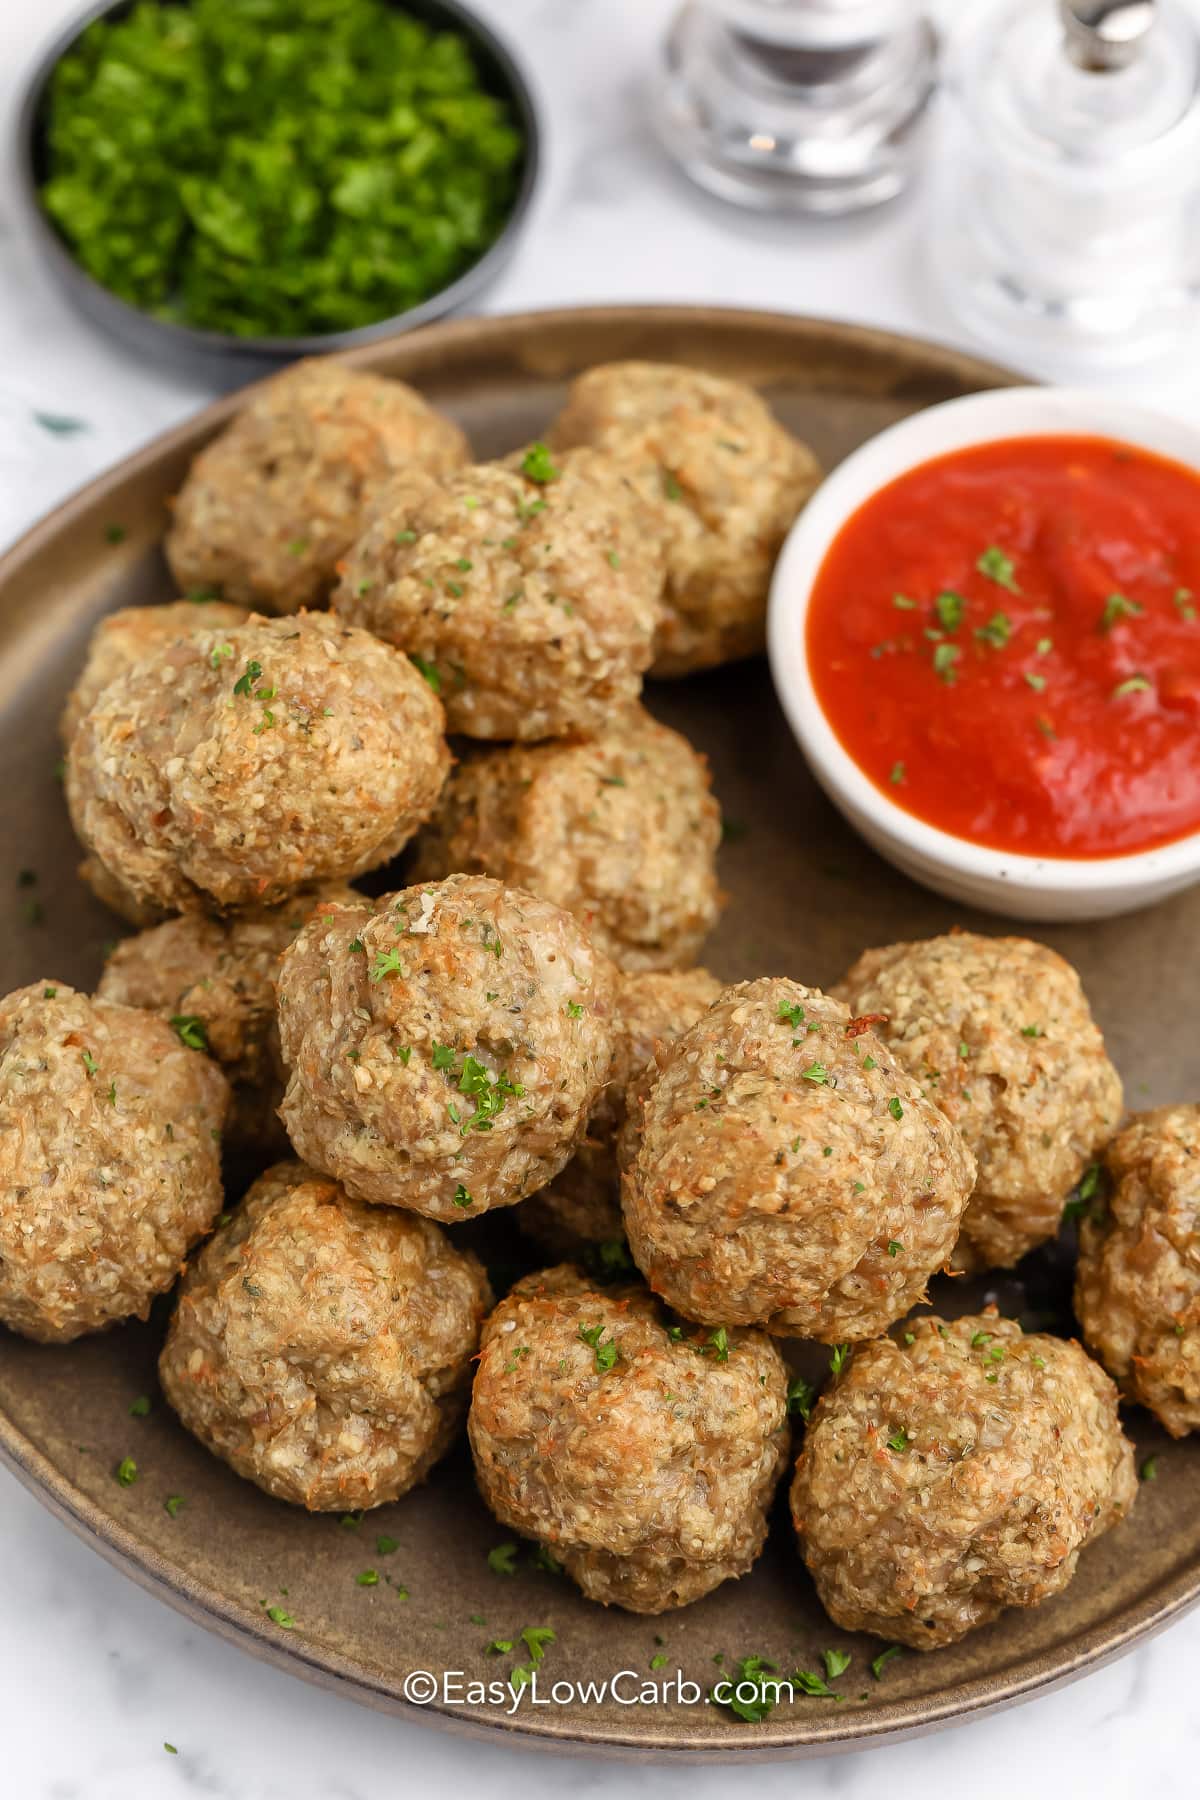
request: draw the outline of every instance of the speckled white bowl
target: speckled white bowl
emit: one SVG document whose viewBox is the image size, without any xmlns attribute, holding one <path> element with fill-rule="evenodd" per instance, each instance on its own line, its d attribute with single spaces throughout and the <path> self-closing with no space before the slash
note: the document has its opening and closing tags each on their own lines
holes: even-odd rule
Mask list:
<svg viewBox="0 0 1200 1800">
<path fill-rule="evenodd" d="M 843 524 L 878 490 L 921 463 L 962 448 L 1015 437 L 1079 434 L 1116 438 L 1200 470 L 1200 429 L 1105 392 L 1028 386 L 986 392 L 947 402 L 913 415 L 870 440 L 836 468 L 808 502 L 784 545 L 772 582 L 767 640 L 774 682 L 789 722 L 821 786 L 846 817 L 879 853 L 917 881 L 957 901 L 1016 918 L 1034 921 L 1080 921 L 1128 912 L 1153 903 L 1200 880 L 1200 832 L 1153 850 L 1101 859 L 1042 858 L 993 850 L 932 826 L 904 810 L 870 780 L 839 741 L 819 704 L 806 657 L 806 619 L 812 585 Z"/>
</svg>

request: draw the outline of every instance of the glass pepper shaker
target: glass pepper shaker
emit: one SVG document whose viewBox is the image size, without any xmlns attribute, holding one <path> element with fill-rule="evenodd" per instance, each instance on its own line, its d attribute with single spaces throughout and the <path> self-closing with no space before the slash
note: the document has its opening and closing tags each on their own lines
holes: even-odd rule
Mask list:
<svg viewBox="0 0 1200 1800">
<path fill-rule="evenodd" d="M 993 0 L 964 20 L 949 41 L 941 121 L 934 148 L 930 262 L 947 305 L 981 340 L 1038 372 L 1054 375 L 1116 371 L 1166 354 L 1200 319 L 1200 26 L 1187 6 L 1173 0 Z"/>
<path fill-rule="evenodd" d="M 874 204 L 897 194 L 908 179 L 935 79 L 936 37 L 917 0 L 687 0 L 675 21 L 666 46 L 665 63 L 654 97 L 654 120 L 663 144 L 697 183 L 723 198 L 764 212 L 839 214 Z"/>
</svg>

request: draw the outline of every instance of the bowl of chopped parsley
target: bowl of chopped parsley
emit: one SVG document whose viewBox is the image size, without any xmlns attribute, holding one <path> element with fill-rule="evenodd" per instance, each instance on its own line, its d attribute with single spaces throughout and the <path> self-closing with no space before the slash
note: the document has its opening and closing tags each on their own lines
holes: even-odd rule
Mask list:
<svg viewBox="0 0 1200 1800">
<path fill-rule="evenodd" d="M 53 45 L 31 78 L 19 120 L 18 169 L 29 230 L 72 300 L 140 353 L 151 352 L 228 382 L 248 378 L 287 358 L 356 344 L 418 325 L 467 304 L 497 272 L 512 251 L 538 172 L 538 126 L 530 90 L 512 56 L 490 30 L 453 0 L 110 0 L 94 6 Z"/>
</svg>

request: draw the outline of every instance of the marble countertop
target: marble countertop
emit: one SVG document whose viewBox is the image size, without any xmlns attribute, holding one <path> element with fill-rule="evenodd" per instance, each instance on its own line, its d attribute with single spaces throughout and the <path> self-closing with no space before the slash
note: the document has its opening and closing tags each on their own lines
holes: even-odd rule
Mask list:
<svg viewBox="0 0 1200 1800">
<path fill-rule="evenodd" d="M 178 1617 L 80 1545 L 9 1477 L 0 1473 L 0 1792 L 30 1800 L 165 1800 L 191 1792 L 229 1800 L 390 1800 L 397 1795 L 476 1790 L 500 1800 L 547 1793 L 567 1783 L 584 1800 L 625 1790 L 629 1768 L 498 1748 L 387 1719 L 263 1667 Z M 788 226 L 743 217 L 692 192 L 662 161 L 649 134 L 643 88 L 674 0 L 477 0 L 523 55 L 541 93 L 547 121 L 547 176 L 522 249 L 485 302 L 489 312 L 611 300 L 723 302 L 846 318 L 963 342 L 923 280 L 924 197 L 919 189 L 885 212 L 850 222 Z M 980 1785 L 1030 1796 L 1126 1797 L 1133 1783 L 1174 1793 L 1200 1749 L 1192 1656 L 1200 1657 L 1200 1612 L 1107 1669 L 1019 1709 L 897 1747 L 802 1764 L 655 1770 L 655 1792 L 709 1800 L 751 1781 L 765 1800 L 797 1792 L 866 1800 L 883 1788 L 931 1793 Z M 205 401 L 206 391 L 134 361 L 73 314 L 26 256 L 13 227 L 7 168 L 0 165 L 0 546 L 8 542 L 69 491 Z M 3 0 L 0 4 L 0 111 L 5 129 L 28 60 L 75 9 L 74 0 Z M 1128 386 L 1139 396 L 1193 415 L 1200 400 L 1200 352 L 1181 368 L 1144 374 Z M 86 430 L 53 436 L 35 423 L 36 411 L 83 419 Z"/>
</svg>

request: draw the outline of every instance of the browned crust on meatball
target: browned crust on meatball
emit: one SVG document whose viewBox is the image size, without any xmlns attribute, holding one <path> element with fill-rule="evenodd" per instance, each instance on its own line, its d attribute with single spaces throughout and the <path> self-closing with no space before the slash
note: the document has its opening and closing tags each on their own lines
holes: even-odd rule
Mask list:
<svg viewBox="0 0 1200 1800">
<path fill-rule="evenodd" d="M 318 889 L 301 889 L 282 905 L 223 919 L 187 913 L 116 944 L 110 953 L 97 989 L 97 997 L 149 1010 L 168 1020 L 197 1021 L 208 1049 L 231 1081 L 233 1102 L 225 1139 L 234 1149 L 264 1156 L 288 1154 L 288 1140 L 277 1114 L 285 1086 L 278 1036 L 274 981 L 282 953 L 308 918 L 325 904 L 354 904 L 362 897 L 341 883 Z"/>
<path fill-rule="evenodd" d="M 928 1102 L 871 1028 L 861 1029 L 842 1003 L 787 979 L 767 978 L 730 987 L 693 1027 L 657 1054 L 633 1089 L 621 1144 L 623 1210 L 631 1251 L 652 1289 L 685 1316 L 709 1323 L 762 1324 L 774 1332 L 833 1342 L 871 1337 L 922 1299 L 928 1278 L 949 1257 L 974 1176 L 974 1161 L 954 1127 Z"/>
<path fill-rule="evenodd" d="M 633 361 L 601 365 L 577 377 L 549 437 L 559 449 L 588 444 L 609 457 L 631 484 L 652 519 L 666 574 L 664 617 L 655 642 L 654 676 L 676 676 L 757 653 L 764 647 L 768 583 L 783 537 L 822 477 L 814 455 L 776 421 L 758 394 L 745 384 L 684 366 Z"/>
<path fill-rule="evenodd" d="M 1007 1266 L 1057 1233 L 1066 1196 L 1118 1127 L 1122 1109 L 1121 1081 L 1108 1058 L 1075 969 L 1047 946 L 1019 937 L 992 938 L 958 930 L 940 937 L 866 951 L 833 991 L 857 1012 L 887 1015 L 876 1027 L 898 1060 L 958 1127 L 978 1162 L 978 1178 L 954 1256 L 955 1266 L 969 1270 Z"/>
<path fill-rule="evenodd" d="M 654 553 L 647 555 L 636 503 L 603 461 L 585 452 L 559 461 L 556 478 L 541 484 L 522 475 L 519 459 L 458 470 L 436 481 L 414 473 L 390 486 L 350 555 L 332 603 L 339 614 L 420 659 L 443 697 L 450 731 L 477 738 L 530 740 L 603 730 L 613 711 L 637 700 L 659 615 L 661 572 Z"/>
<path fill-rule="evenodd" d="M 183 588 L 218 592 L 227 600 L 264 613 L 287 614 L 324 604 L 337 580 L 337 565 L 361 528 L 369 506 L 388 481 L 411 467 L 437 475 L 467 461 L 470 450 L 461 431 L 401 382 L 322 359 L 299 362 L 258 387 L 230 425 L 197 456 L 173 506 L 173 521 L 164 549 L 173 573 Z"/>
<path fill-rule="evenodd" d="M 229 1097 L 226 1079 L 209 1059 L 184 1047 L 168 1024 L 148 1013 L 82 994 L 61 982 L 43 979 L 0 1000 L 0 1320 L 23 1335 L 44 1342 L 65 1342 L 133 1316 L 145 1319 L 155 1296 L 170 1289 L 191 1246 L 221 1212 L 220 1137 Z"/>
<path fill-rule="evenodd" d="M 588 1121 L 587 1132 L 574 1157 L 546 1188 L 528 1198 L 515 1216 L 522 1232 L 550 1256 L 574 1258 L 610 1245 L 619 1262 L 624 1260 L 617 1138 L 626 1115 L 626 1090 L 661 1045 L 669 1042 L 695 1022 L 720 995 L 723 985 L 704 968 L 680 972 L 624 975 L 617 987 L 613 1071 Z"/>
<path fill-rule="evenodd" d="M 484 877 L 464 875 L 407 889 L 358 906 L 330 909 L 303 930 L 282 958 L 279 982 L 281 1043 L 290 1078 L 281 1111 L 293 1145 L 307 1161 L 336 1177 L 356 1197 L 410 1208 L 450 1224 L 520 1200 L 553 1177 L 572 1155 L 611 1067 L 615 973 L 571 916 L 542 900 Z"/>
<path fill-rule="evenodd" d="M 1174 1437 L 1200 1428 L 1200 1105 L 1177 1105 L 1135 1115 L 1108 1147 L 1105 1160 L 1112 1188 L 1108 1198 L 1093 1201 L 1081 1225 L 1074 1306 L 1086 1340 L 1130 1399 L 1149 1408 Z"/>
<path fill-rule="evenodd" d="M 248 615 L 243 608 L 218 602 L 200 604 L 186 599 L 159 605 L 127 607 L 101 618 L 90 637 L 85 664 L 67 699 L 60 720 L 60 732 L 64 745 L 68 747 L 76 728 L 108 683 L 142 660 L 149 653 L 155 653 L 176 638 L 198 632 L 227 628 L 243 623 Z"/>
<path fill-rule="evenodd" d="M 588 1598 L 649 1615 L 689 1603 L 750 1569 L 766 1537 L 766 1512 L 787 1455 L 787 1371 L 777 1351 L 761 1332 L 670 1331 L 668 1319 L 642 1287 L 596 1290 L 579 1270 L 563 1266 L 520 1281 L 487 1321 L 473 1389 L 469 1433 L 481 1495 L 502 1523 L 547 1545 Z"/>
<path fill-rule="evenodd" d="M 278 1498 L 319 1511 L 370 1508 L 394 1500 L 420 1482 L 451 1444 L 467 1406 L 471 1362 L 491 1295 L 481 1264 L 425 1219 L 352 1201 L 338 1185 L 295 1162 L 276 1165 L 255 1183 L 229 1223 L 216 1233 L 187 1271 L 159 1364 L 164 1393 L 189 1430 L 235 1471 Z"/>
<path fill-rule="evenodd" d="M 922 1650 L 949 1644 L 1010 1606 L 1033 1606 L 1067 1587 L 1082 1547 L 1123 1518 L 1136 1498 L 1133 1448 L 1120 1429 L 1115 1386 L 1077 1344 L 1041 1334 L 1028 1335 L 993 1310 L 951 1322 L 928 1316 L 911 1321 L 897 1341 L 887 1336 L 855 1349 L 847 1367 L 817 1404 L 796 1468 L 790 1503 L 803 1554 L 829 1616 L 845 1630 L 865 1630 Z"/>
<path fill-rule="evenodd" d="M 135 901 L 176 911 L 225 909 L 275 903 L 308 883 L 348 878 L 391 859 L 433 809 L 449 766 L 440 705 L 408 661 L 368 635 L 321 614 L 284 619 L 251 618 L 245 625 L 181 637 L 108 684 L 76 732 L 67 760 L 67 798 L 76 832 L 109 877 Z"/>
<path fill-rule="evenodd" d="M 418 875 L 435 879 L 456 871 L 479 871 L 539 894 L 570 911 L 587 927 L 596 945 L 626 971 L 684 968 L 693 963 L 719 914 L 720 894 L 714 865 L 722 827 L 706 763 L 680 734 L 659 725 L 640 706 L 616 717 L 600 735 L 587 741 L 498 748 L 467 759 L 452 773 L 437 813 L 418 841 Z"/>
</svg>

